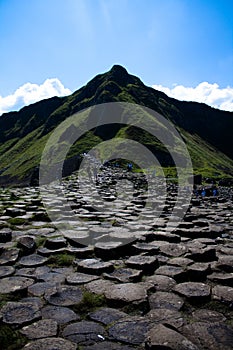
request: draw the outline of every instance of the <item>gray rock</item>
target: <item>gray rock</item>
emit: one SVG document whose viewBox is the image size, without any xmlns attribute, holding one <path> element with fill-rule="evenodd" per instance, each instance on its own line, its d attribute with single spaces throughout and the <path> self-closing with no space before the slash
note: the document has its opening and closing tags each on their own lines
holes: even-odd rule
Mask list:
<svg viewBox="0 0 233 350">
<path fill-rule="evenodd" d="M 72 321 L 79 321 L 80 319 L 79 315 L 77 315 L 74 311 L 69 308 L 65 307 L 61 307 L 49 305 L 48 305 L 41 309 L 42 319 L 51 319 L 57 322 L 57 324 L 64 324 L 68 323 Z"/>
<path fill-rule="evenodd" d="M 211 290 L 209 286 L 206 284 L 198 282 L 186 282 L 178 284 L 173 288 L 173 291 L 186 298 L 191 302 L 199 303 L 206 302 L 211 299 L 210 298 L 211 294 Z"/>
<path fill-rule="evenodd" d="M 70 350 L 75 350 L 77 349 L 77 345 L 69 341 L 62 338 L 43 338 L 45 339 L 40 339 L 33 342 L 27 344 L 23 349 L 24 350 L 65 350 L 63 349 Z"/>
<path fill-rule="evenodd" d="M 48 259 L 37 254 L 30 254 L 32 255 L 25 256 L 20 259 L 19 264 L 22 266 L 29 267 L 34 266 L 39 266 L 44 265 L 47 261 L 48 263 Z"/>
<path fill-rule="evenodd" d="M 233 298 L 233 289 L 232 287 L 217 285 L 212 288 L 212 295 L 214 300 L 217 300 L 228 303 L 231 303 L 232 306 Z"/>
<path fill-rule="evenodd" d="M 0 265 L 11 265 L 15 263 L 18 259 L 20 250 L 16 248 L 12 248 L 14 249 L 9 249 L 3 250 L 2 254 L 0 251 Z"/>
<path fill-rule="evenodd" d="M 112 339 L 125 343 L 132 345 L 139 345 L 145 342 L 146 335 L 149 330 L 151 326 L 149 322 L 146 318 L 140 317 L 135 317 L 137 316 L 129 318 L 120 320 L 114 324 L 114 325 L 109 328 L 109 335 Z"/>
<path fill-rule="evenodd" d="M 212 282 L 214 282 L 220 284 L 226 285 L 232 287 L 233 287 L 233 273 L 219 273 L 215 272 L 208 276 L 208 280 Z"/>
<path fill-rule="evenodd" d="M 158 309 L 163 308 L 171 310 L 175 310 L 179 311 L 182 307 L 184 303 L 183 299 L 177 295 L 171 292 L 158 292 L 154 293 L 149 296 L 149 300 L 150 308 L 153 309 Z"/>
<path fill-rule="evenodd" d="M 28 324 L 33 321 L 38 320 L 41 316 L 41 314 L 39 310 L 39 306 L 35 303 L 23 302 L 8 302 L 2 307 L 1 311 L 3 322 L 8 324 L 24 326 L 24 325 Z"/>
<path fill-rule="evenodd" d="M 96 343 L 104 340 L 107 334 L 106 333 L 104 329 L 104 327 L 97 323 L 90 321 L 82 321 L 74 323 L 73 323 L 65 327 L 63 331 L 63 336 L 67 339 L 79 345 L 92 345 Z"/>
<path fill-rule="evenodd" d="M 185 280 L 187 276 L 186 272 L 185 272 L 184 268 L 176 266 L 166 265 L 165 266 L 161 266 L 156 270 L 156 274 L 163 275 L 173 278 L 176 282 L 181 282 L 185 281 Z"/>
<path fill-rule="evenodd" d="M 88 314 L 88 315 L 91 320 L 99 322 L 105 324 L 103 325 L 107 325 L 119 320 L 120 319 L 128 316 L 127 314 L 121 311 L 111 308 L 102 308 Z"/>
<path fill-rule="evenodd" d="M 107 279 L 108 279 L 122 283 L 131 282 L 136 282 L 140 281 L 143 273 L 141 270 L 132 269 L 128 268 L 117 268 L 111 273 L 104 273 L 103 276 Z"/>
<path fill-rule="evenodd" d="M 128 267 L 138 269 L 144 271 L 144 273 L 152 273 L 158 266 L 158 261 L 157 257 L 145 255 L 135 255 L 137 256 L 133 256 L 126 260 L 126 262 L 125 262 Z"/>
<path fill-rule="evenodd" d="M 114 267 L 112 263 L 110 262 L 104 262 L 99 259 L 93 259 L 86 259 L 81 261 L 77 263 L 78 269 L 80 272 L 92 274 L 96 275 L 100 275 L 105 272 L 112 272 L 114 269 Z"/>
<path fill-rule="evenodd" d="M 181 328 L 184 324 L 184 320 L 182 314 L 178 311 L 174 309 L 159 308 L 157 309 L 153 309 L 147 313 L 145 317 L 154 325 L 156 323 L 160 323 L 165 324 L 177 329 Z"/>
<path fill-rule="evenodd" d="M 125 283 L 121 284 L 117 284 L 113 285 L 105 290 L 104 294 L 108 302 L 112 305 L 118 305 L 116 306 L 124 305 L 130 303 L 139 304 L 143 303 L 147 301 L 147 291 L 148 287 L 146 284 L 140 283 Z"/>
<path fill-rule="evenodd" d="M 187 274 L 190 281 L 205 281 L 208 275 L 212 272 L 211 267 L 211 265 L 207 263 L 195 263 L 187 267 Z"/>
<path fill-rule="evenodd" d="M 213 310 L 204 309 L 201 309 L 194 311 L 192 314 L 193 319 L 197 321 L 214 323 L 217 322 L 222 322 L 226 321 L 226 317 L 223 314 Z"/>
<path fill-rule="evenodd" d="M 87 346 L 83 347 L 82 350 L 135 350 L 135 348 L 127 345 L 119 344 L 118 344 L 114 342 L 106 341 L 102 341 L 104 342 L 93 344 L 95 345 Z"/>
<path fill-rule="evenodd" d="M 68 284 L 80 285 L 83 284 L 99 279 L 100 277 L 98 276 L 86 274 L 84 273 L 75 272 L 71 274 L 69 274 L 66 278 L 66 280 Z"/>
<path fill-rule="evenodd" d="M 195 322 L 190 324 L 183 327 L 182 333 L 192 342 L 200 349 L 217 350 L 215 349 L 228 350 L 232 350 L 233 338 L 233 332 L 232 328 L 222 323 L 197 322 Z"/>
<path fill-rule="evenodd" d="M 35 240 L 32 237 L 28 236 L 21 236 L 17 241 L 17 246 L 22 249 L 23 253 L 27 254 L 31 254 L 35 250 L 36 246 Z"/>
<path fill-rule="evenodd" d="M 53 337 L 57 335 L 57 331 L 58 327 L 57 322 L 51 319 L 44 319 L 24 327 L 19 331 L 29 339 L 37 339 L 49 337 Z"/>
<path fill-rule="evenodd" d="M 20 277 L 10 276 L 12 277 L 6 277 L 1 279 L 0 286 L 0 294 L 7 294 L 21 291 L 25 291 L 30 286 L 34 283 L 34 280 L 29 278 L 23 277 L 18 276 Z"/>
<path fill-rule="evenodd" d="M 8 266 L 4 265 L 6 266 L 0 266 L 0 278 L 1 278 L 13 275 L 15 271 L 15 268 L 12 266 Z"/>
<path fill-rule="evenodd" d="M 71 306 L 80 303 L 82 299 L 82 291 L 79 287 L 71 286 L 62 286 L 64 287 L 59 287 L 55 292 L 51 294 L 45 295 L 45 299 L 51 304 L 57 306 Z"/>
<path fill-rule="evenodd" d="M 190 341 L 182 335 L 179 333 L 161 324 L 154 326 L 148 333 L 145 345 L 145 349 L 150 350 L 158 349 L 169 350 L 198 350 L 200 349 L 196 346 Z"/>
<path fill-rule="evenodd" d="M 171 291 L 174 286 L 176 285 L 176 282 L 172 277 L 156 274 L 153 275 L 146 278 L 146 282 L 152 283 L 157 291 L 162 291 L 166 292 Z"/>
</svg>

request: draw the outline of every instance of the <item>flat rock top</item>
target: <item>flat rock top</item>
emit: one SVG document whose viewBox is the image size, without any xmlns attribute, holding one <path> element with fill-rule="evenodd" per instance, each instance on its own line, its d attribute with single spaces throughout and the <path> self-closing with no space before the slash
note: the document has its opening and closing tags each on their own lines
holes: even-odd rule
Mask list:
<svg viewBox="0 0 233 350">
<path fill-rule="evenodd" d="M 23 325 L 40 318 L 41 315 L 38 304 L 34 303 L 24 302 L 8 302 L 2 307 L 1 311 L 3 322 L 8 324 Z"/>
<path fill-rule="evenodd" d="M 197 298 L 208 297 L 210 296 L 211 291 L 209 286 L 203 283 L 193 282 L 186 282 L 178 284 L 172 290 L 179 294 L 188 298 L 193 298 L 193 297 Z"/>
<path fill-rule="evenodd" d="M 127 303 L 134 302 L 145 301 L 147 297 L 147 290 L 146 285 L 140 284 L 128 283 L 124 283 L 122 284 L 116 284 L 106 289 L 104 293 L 107 300 L 114 301 L 123 302 Z"/>
<path fill-rule="evenodd" d="M 0 294 L 7 294 L 16 292 L 22 290 L 26 289 L 34 283 L 34 280 L 29 278 L 23 277 L 16 277 L 12 276 L 14 277 L 10 277 L 2 278 L 0 281 Z"/>
<path fill-rule="evenodd" d="M 161 324 L 154 326 L 149 332 L 147 336 L 146 344 L 146 348 L 149 350 L 155 349 L 174 350 L 198 350 L 200 349 L 196 346 L 190 341 L 182 335 L 179 333 Z"/>
<path fill-rule="evenodd" d="M 65 350 L 63 349 L 70 350 L 75 350 L 77 349 L 77 345 L 69 341 L 62 338 L 57 337 L 55 338 L 46 338 L 37 340 L 33 342 L 28 343 L 23 349 L 24 350 Z"/>
</svg>

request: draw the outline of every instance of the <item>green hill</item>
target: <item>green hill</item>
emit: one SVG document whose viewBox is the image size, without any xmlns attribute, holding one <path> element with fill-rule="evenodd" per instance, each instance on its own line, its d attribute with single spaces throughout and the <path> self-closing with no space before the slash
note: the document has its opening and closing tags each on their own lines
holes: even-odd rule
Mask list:
<svg viewBox="0 0 233 350">
<path fill-rule="evenodd" d="M 163 93 L 146 86 L 142 82 L 139 78 L 129 74 L 123 67 L 116 65 L 106 73 L 98 75 L 86 85 L 69 96 L 61 98 L 56 97 L 44 100 L 23 108 L 18 112 L 5 113 L 0 118 L 0 185 L 18 184 L 25 185 L 30 184 L 37 175 L 42 152 L 49 137 L 57 126 L 68 117 L 79 111 L 91 106 L 109 102 L 124 102 L 135 103 L 149 108 L 159 113 L 172 122 L 180 133 L 188 148 L 193 164 L 194 172 L 210 177 L 228 177 L 233 175 L 233 149 L 231 145 L 231 141 L 233 126 L 233 113 L 218 110 L 203 104 L 191 102 L 183 102 L 170 98 Z M 139 142 L 149 148 L 169 171 L 172 165 L 167 149 L 155 138 L 148 133 L 129 125 L 116 124 L 100 126 L 87 132 L 71 147 L 67 157 L 67 162 L 74 163 L 79 154 L 90 149 L 102 141 L 118 137 L 130 138 Z M 70 133 L 75 132 L 75 128 L 66 131 Z M 57 144 L 54 151 L 56 155 Z M 181 149 L 176 151 L 182 153 Z"/>
</svg>

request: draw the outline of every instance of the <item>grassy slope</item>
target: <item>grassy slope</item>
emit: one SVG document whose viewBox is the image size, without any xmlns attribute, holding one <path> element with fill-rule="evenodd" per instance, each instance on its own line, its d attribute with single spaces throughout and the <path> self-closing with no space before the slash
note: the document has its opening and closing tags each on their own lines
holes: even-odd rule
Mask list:
<svg viewBox="0 0 233 350">
<path fill-rule="evenodd" d="M 144 86 L 137 77 L 121 74 L 116 75 L 116 71 L 112 70 L 110 72 L 96 76 L 91 82 L 70 96 L 62 99 L 62 105 L 60 100 L 56 101 L 48 101 L 51 113 L 47 118 L 46 114 L 40 114 L 40 104 L 37 104 L 37 112 L 41 119 L 41 125 L 33 130 L 35 123 L 35 108 L 32 104 L 32 116 L 30 116 L 30 106 L 26 108 L 28 124 L 27 129 L 29 132 L 23 137 L 16 137 L 13 132 L 17 127 L 17 120 L 11 131 L 12 137 L 8 140 L 0 144 L 0 174 L 12 177 L 16 176 L 21 179 L 25 178 L 29 178 L 34 168 L 39 165 L 42 152 L 46 143 L 54 128 L 61 122 L 77 111 L 99 103 L 118 101 L 141 104 L 155 110 L 176 123 L 181 134 L 186 143 L 192 159 L 195 172 L 210 177 L 216 177 L 229 176 L 233 174 L 233 161 L 195 133 L 188 132 L 184 124 L 188 122 L 190 129 L 190 118 L 193 124 L 195 120 L 195 116 L 198 117 L 198 127 L 204 122 L 209 108 L 200 106 L 200 117 L 194 114 L 190 117 L 190 107 L 185 116 L 179 109 L 180 102 L 175 103 L 164 94 Z M 158 154 L 166 159 L 167 151 L 163 145 L 148 134 L 132 127 L 127 126 L 113 132 L 113 136 L 133 139 L 147 146 L 153 153 Z M 111 127 L 107 130 L 100 127 L 98 130 L 88 132 L 70 148 L 68 155 L 70 157 L 91 149 L 112 133 Z M 54 145 L 53 150 L 55 160 L 59 161 L 59 145 Z M 218 121 L 218 113 L 222 113 L 217 111 L 213 114 Z M 47 113 L 46 102 L 42 103 L 44 109 Z M 191 111 L 196 112 L 197 105 L 196 103 Z M 202 108 L 205 113 L 202 121 L 201 115 Z M 177 147 L 176 151 L 182 154 L 182 150 Z M 152 123 L 157 127 L 153 121 L 153 117 L 150 116 Z M 31 131 L 30 126 L 31 120 L 33 121 Z M 171 171 L 168 166 L 168 173 Z M 143 118 L 143 115 L 139 116 L 139 118 Z"/>
</svg>

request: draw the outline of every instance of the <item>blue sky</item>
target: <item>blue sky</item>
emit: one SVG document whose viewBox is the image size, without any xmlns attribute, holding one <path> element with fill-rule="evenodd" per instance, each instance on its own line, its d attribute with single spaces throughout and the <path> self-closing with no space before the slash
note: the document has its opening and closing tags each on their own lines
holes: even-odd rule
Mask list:
<svg viewBox="0 0 233 350">
<path fill-rule="evenodd" d="M 0 112 L 18 108 L 33 101 L 53 95 L 64 95 L 76 90 L 85 84 L 95 75 L 108 70 L 116 63 L 123 65 L 131 73 L 140 77 L 145 84 L 158 88 L 179 99 L 202 100 L 211 105 L 224 109 L 233 110 L 233 0 L 0 0 Z"/>
</svg>

